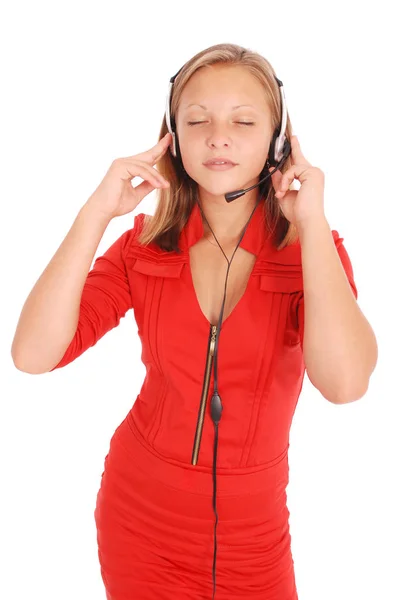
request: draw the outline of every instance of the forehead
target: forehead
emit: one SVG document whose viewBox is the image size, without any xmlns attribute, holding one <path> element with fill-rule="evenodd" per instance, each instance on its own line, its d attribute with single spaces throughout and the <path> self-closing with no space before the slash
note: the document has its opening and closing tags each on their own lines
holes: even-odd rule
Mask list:
<svg viewBox="0 0 401 600">
<path fill-rule="evenodd" d="M 182 91 L 177 110 L 184 112 L 192 109 L 210 111 L 222 109 L 235 110 L 241 107 L 264 113 L 268 110 L 268 105 L 266 93 L 260 81 L 245 68 L 240 66 L 213 65 L 212 67 L 199 69 L 189 80 Z"/>
</svg>

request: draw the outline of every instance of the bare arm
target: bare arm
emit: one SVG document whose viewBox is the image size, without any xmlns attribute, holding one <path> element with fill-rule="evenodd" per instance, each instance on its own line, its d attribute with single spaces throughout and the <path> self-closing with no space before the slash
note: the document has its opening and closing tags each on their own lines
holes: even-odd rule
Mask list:
<svg viewBox="0 0 401 600">
<path fill-rule="evenodd" d="M 73 337 L 77 327 L 82 290 L 99 243 L 111 219 L 102 214 L 89 200 L 80 210 L 71 228 L 58 249 L 29 294 L 23 306 L 14 337 L 11 352 L 15 366 L 22 371 L 34 374 L 47 372 L 60 360 Z"/>
<path fill-rule="evenodd" d="M 22 371 L 34 374 L 50 371 L 60 363 L 73 340 L 79 327 L 81 302 L 91 264 L 100 241 L 111 219 L 133 211 L 144 197 L 156 188 L 166 187 L 170 184 L 153 167 L 168 149 L 171 139 L 167 133 L 158 143 L 149 150 L 131 157 L 115 159 L 100 184 L 80 211 L 66 237 L 31 291 L 22 309 L 13 340 L 11 352 L 15 366 Z M 110 255 L 102 261 L 109 266 L 100 281 L 97 293 L 88 303 L 94 305 L 100 302 L 104 309 L 92 307 L 89 328 L 94 325 L 96 331 L 94 336 L 85 335 L 85 343 L 80 339 L 74 351 L 74 355 L 93 343 L 108 329 L 116 325 L 129 306 L 129 285 L 117 274 L 121 268 L 117 265 L 110 268 Z M 130 184 L 134 176 L 140 176 L 144 181 L 135 188 Z M 119 242 L 128 236 L 123 235 L 113 248 L 109 249 L 112 255 L 118 250 Z M 115 290 L 109 294 L 110 286 Z M 91 317 L 95 320 L 92 324 Z"/>
</svg>

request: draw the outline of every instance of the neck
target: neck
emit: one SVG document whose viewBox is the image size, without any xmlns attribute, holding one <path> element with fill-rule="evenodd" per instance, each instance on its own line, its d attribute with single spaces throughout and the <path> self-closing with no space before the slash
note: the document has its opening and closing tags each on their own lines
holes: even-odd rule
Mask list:
<svg viewBox="0 0 401 600">
<path fill-rule="evenodd" d="M 248 193 L 228 204 L 224 198 L 219 197 L 200 198 L 199 203 L 201 207 L 203 225 L 204 227 L 204 237 L 209 239 L 214 238 L 212 230 L 219 242 L 223 243 L 238 239 L 258 201 L 258 195 L 254 194 L 250 199 Z"/>
</svg>

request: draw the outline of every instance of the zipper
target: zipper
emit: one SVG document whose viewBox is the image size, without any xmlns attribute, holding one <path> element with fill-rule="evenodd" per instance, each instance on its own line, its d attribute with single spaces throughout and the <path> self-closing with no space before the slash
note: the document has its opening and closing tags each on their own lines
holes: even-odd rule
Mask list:
<svg viewBox="0 0 401 600">
<path fill-rule="evenodd" d="M 212 325 L 208 344 L 206 366 L 203 386 L 198 416 L 191 463 L 193 465 L 197 465 L 199 451 L 202 432 L 206 405 L 211 375 L 212 365 L 212 359 L 214 354 L 217 326 Z"/>
</svg>

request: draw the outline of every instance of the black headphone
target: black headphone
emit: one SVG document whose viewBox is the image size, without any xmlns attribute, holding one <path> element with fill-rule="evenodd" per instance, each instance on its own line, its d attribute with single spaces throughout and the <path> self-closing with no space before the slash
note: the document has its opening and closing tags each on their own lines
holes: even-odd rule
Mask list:
<svg viewBox="0 0 401 600">
<path fill-rule="evenodd" d="M 216 332 L 213 356 L 214 376 L 214 388 L 210 405 L 211 416 L 215 427 L 215 433 L 213 467 L 213 506 L 216 516 L 215 529 L 213 569 L 213 597 L 214 599 L 216 586 L 215 575 L 216 555 L 217 551 L 216 530 L 218 519 L 216 508 L 216 466 L 217 460 L 218 426 L 222 413 L 223 407 L 218 390 L 217 355 L 219 337 L 222 323 L 226 294 L 227 279 L 231 263 L 237 249 L 245 233 L 248 224 L 261 199 L 262 194 L 260 193 L 258 202 L 255 206 L 244 228 L 230 261 L 227 258 L 208 222 L 208 225 L 229 264 L 227 271 L 224 295 Z M 258 183 L 248 188 L 226 193 L 225 198 L 227 202 L 231 202 L 259 185 L 270 177 L 276 170 L 280 168 L 291 153 L 291 145 L 285 134 L 287 119 L 287 109 L 282 82 L 274 75 L 276 81 L 279 87 L 281 95 L 281 119 L 280 124 L 274 131 L 270 145 L 266 164 L 266 168 L 275 167 L 273 171 L 269 172 L 260 179 Z M 165 116 L 167 127 L 173 138 L 169 148 L 173 157 L 178 159 L 180 165 L 185 175 L 186 171 L 183 166 L 178 141 L 175 130 L 176 126 L 175 119 L 171 117 L 171 105 L 172 89 L 176 78 L 182 68 L 170 79 L 168 90 Z M 203 218 L 207 221 L 199 202 L 198 202 Z"/>
</svg>

